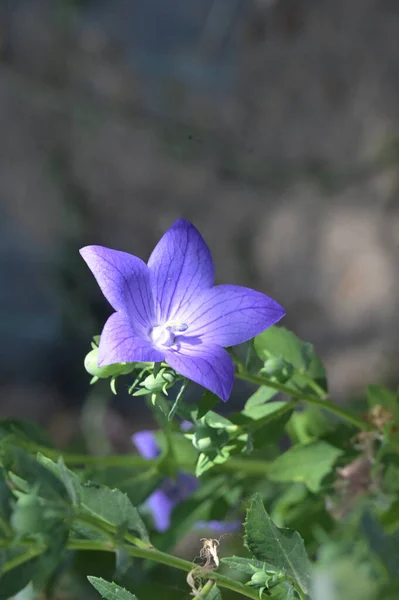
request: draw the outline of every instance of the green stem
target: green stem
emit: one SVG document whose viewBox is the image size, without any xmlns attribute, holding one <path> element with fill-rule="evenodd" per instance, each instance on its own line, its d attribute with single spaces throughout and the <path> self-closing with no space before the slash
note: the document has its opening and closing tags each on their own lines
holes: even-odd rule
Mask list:
<svg viewBox="0 0 399 600">
<path fill-rule="evenodd" d="M 302 590 L 298 584 L 294 584 L 294 587 L 300 599 L 301 600 L 306 600 L 306 595 Z"/>
<path fill-rule="evenodd" d="M 129 555 L 136 558 L 140 558 L 166 565 L 170 567 L 189 572 L 199 567 L 193 563 L 158 550 L 154 548 L 148 549 L 140 548 L 129 546 L 124 546 L 124 548 Z M 228 578 L 216 572 L 207 573 L 207 577 L 211 576 L 213 581 L 219 586 L 228 589 L 244 596 L 255 600 L 259 600 L 258 592 L 243 584 Z M 112 552 L 113 550 L 107 543 L 93 540 L 70 540 L 67 545 L 67 549 L 79 551 L 83 550 Z"/>
<path fill-rule="evenodd" d="M 288 395 L 300 401 L 320 407 L 353 425 L 359 429 L 364 430 L 370 429 L 370 425 L 349 411 L 335 404 L 329 400 L 320 398 L 316 396 L 302 393 L 300 390 L 296 390 L 278 382 L 272 381 L 263 377 L 246 373 L 239 372 L 235 374 L 237 378 L 257 385 L 270 387 Z"/>
<path fill-rule="evenodd" d="M 145 470 L 157 465 L 159 459 L 146 459 L 134 454 L 103 456 L 64 453 L 58 450 L 45 447 L 33 444 L 24 445 L 26 450 L 34 453 L 39 452 L 45 456 L 56 462 L 61 456 L 67 466 L 79 466 L 90 465 L 99 466 L 102 468 L 110 466 L 139 467 Z M 263 461 L 237 458 L 233 458 L 220 465 L 215 466 L 215 470 L 229 472 L 243 472 L 249 475 L 264 475 L 269 465 Z M 184 471 L 189 472 L 193 472 L 193 464 L 189 463 L 179 462 L 179 468 Z"/>
<path fill-rule="evenodd" d="M 37 546 L 33 546 L 28 548 L 26 552 L 17 556 L 12 559 L 8 560 L 3 566 L 1 570 L 1 574 L 8 572 L 26 562 L 41 555 L 45 551 L 45 547 Z"/>
<path fill-rule="evenodd" d="M 215 584 L 214 580 L 210 579 L 209 579 L 201 589 L 199 593 L 200 593 L 201 597 L 205 599 L 207 596 L 212 590 L 215 585 Z"/>
<path fill-rule="evenodd" d="M 114 526 L 106 521 L 101 520 L 86 513 L 82 513 L 77 516 L 76 522 L 82 525 L 87 526 L 92 529 L 98 532 L 107 537 L 109 541 L 114 542 L 116 533 L 116 530 Z M 152 548 L 152 545 L 147 543 L 127 532 L 124 535 L 124 540 L 129 543 L 141 548 L 145 549 Z"/>
</svg>

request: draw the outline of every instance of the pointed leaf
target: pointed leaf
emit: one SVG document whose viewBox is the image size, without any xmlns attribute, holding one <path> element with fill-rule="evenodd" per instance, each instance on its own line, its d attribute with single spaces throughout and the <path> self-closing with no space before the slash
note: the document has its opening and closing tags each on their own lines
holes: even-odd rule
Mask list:
<svg viewBox="0 0 399 600">
<path fill-rule="evenodd" d="M 277 567 L 302 588 L 303 592 L 308 593 L 310 584 L 310 564 L 303 541 L 299 533 L 288 529 L 278 528 L 271 520 L 263 505 L 260 495 L 256 493 L 247 512 L 245 524 L 246 544 L 250 551 L 257 560 L 269 562 Z"/>
<path fill-rule="evenodd" d="M 105 600 L 137 600 L 137 597 L 129 592 L 125 589 L 114 583 L 108 582 L 101 578 L 91 576 L 87 576 L 89 581 Z"/>
<path fill-rule="evenodd" d="M 142 540 L 149 542 L 148 533 L 142 520 L 137 510 L 130 501 L 127 495 L 117 489 L 109 489 L 103 485 L 82 485 L 82 493 L 81 500 L 83 508 L 93 515 L 102 519 L 113 525 L 117 526 L 126 525 L 128 529 L 138 533 Z"/>
<path fill-rule="evenodd" d="M 309 444 L 294 446 L 276 458 L 270 466 L 268 473 L 269 478 L 274 481 L 287 482 L 302 482 L 306 484 L 310 491 L 317 493 L 320 489 L 321 482 L 326 475 L 331 471 L 336 460 L 343 452 L 337 448 L 323 441 L 316 441 Z"/>
</svg>

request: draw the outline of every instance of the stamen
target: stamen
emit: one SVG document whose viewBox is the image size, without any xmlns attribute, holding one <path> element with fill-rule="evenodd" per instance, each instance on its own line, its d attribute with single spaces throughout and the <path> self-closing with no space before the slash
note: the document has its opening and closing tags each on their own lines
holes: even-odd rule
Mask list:
<svg viewBox="0 0 399 600">
<path fill-rule="evenodd" d="M 170 322 L 170 323 L 162 325 L 156 325 L 149 333 L 150 338 L 156 347 L 170 347 L 175 343 L 175 339 L 176 335 L 187 330 L 189 326 L 185 323 Z"/>
<path fill-rule="evenodd" d="M 174 332 L 183 332 L 187 330 L 188 329 L 188 325 L 185 323 L 172 323 L 174 322 L 170 323 L 169 324 L 167 327 L 168 330 Z"/>
</svg>

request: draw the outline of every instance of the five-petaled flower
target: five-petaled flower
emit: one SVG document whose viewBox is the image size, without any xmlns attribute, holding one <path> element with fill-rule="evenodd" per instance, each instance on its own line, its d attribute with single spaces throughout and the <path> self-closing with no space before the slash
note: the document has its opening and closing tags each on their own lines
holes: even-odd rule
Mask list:
<svg viewBox="0 0 399 600">
<path fill-rule="evenodd" d="M 159 488 L 152 493 L 147 500 L 147 504 L 153 517 L 155 528 L 161 532 L 166 531 L 170 526 L 173 509 L 179 504 L 189 498 L 199 488 L 199 482 L 194 476 L 183 472 L 179 472 L 175 480 L 168 478 L 165 479 Z M 135 433 L 132 437 L 133 441 L 141 455 L 148 459 L 154 459 L 162 452 L 157 442 L 153 431 L 145 430 Z M 195 524 L 196 528 L 201 528 L 228 533 L 237 531 L 241 525 L 239 520 L 224 521 L 214 520 L 209 521 L 199 521 Z"/>
<path fill-rule="evenodd" d="M 232 285 L 214 285 L 214 265 L 209 249 L 197 229 L 188 221 L 179 218 L 163 236 L 151 254 L 147 266 L 139 257 L 100 246 L 88 246 L 79 251 L 93 273 L 104 295 L 116 312 L 107 320 L 101 335 L 99 347 L 99 367 L 124 362 L 166 362 L 178 373 L 210 390 L 224 400 L 229 399 L 234 379 L 234 367 L 231 357 L 224 348 L 237 345 L 252 338 L 281 319 L 286 314 L 279 304 L 262 293 L 243 287 Z"/>
</svg>

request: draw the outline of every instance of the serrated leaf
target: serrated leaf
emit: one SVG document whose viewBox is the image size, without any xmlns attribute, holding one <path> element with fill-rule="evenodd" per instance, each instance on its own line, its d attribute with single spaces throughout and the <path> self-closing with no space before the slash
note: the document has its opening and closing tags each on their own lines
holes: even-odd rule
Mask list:
<svg viewBox="0 0 399 600">
<path fill-rule="evenodd" d="M 88 580 L 92 585 L 100 594 L 105 600 L 137 600 L 137 597 L 129 592 L 125 589 L 114 583 L 108 582 L 101 578 L 90 576 L 88 576 Z"/>
<path fill-rule="evenodd" d="M 142 540 L 149 543 L 148 533 L 144 524 L 137 510 L 130 501 L 127 495 L 117 489 L 110 489 L 104 486 L 87 484 L 82 486 L 81 502 L 82 508 L 87 510 L 91 514 L 115 526 L 119 526 L 126 525 L 128 529 L 139 534 Z"/>
<path fill-rule="evenodd" d="M 66 467 L 63 461 L 62 457 L 60 457 L 57 463 L 45 456 L 39 453 L 37 459 L 40 464 L 41 464 L 54 474 L 64 485 L 69 497 L 73 504 L 79 504 L 80 498 L 82 483 L 78 475 Z"/>
<path fill-rule="evenodd" d="M 268 476 L 272 481 L 287 482 L 301 482 L 306 484 L 310 491 L 315 493 L 319 491 L 322 480 L 332 469 L 337 458 L 344 453 L 337 448 L 323 441 L 316 441 L 309 444 L 294 446 L 276 458 L 269 467 L 268 472 Z"/>
<path fill-rule="evenodd" d="M 317 382 L 326 391 L 326 375 L 324 367 L 321 361 L 317 356 L 315 352 L 312 344 L 303 341 L 290 331 L 282 327 L 272 326 L 255 338 L 254 343 L 255 349 L 261 359 L 266 360 L 271 357 L 282 358 L 293 366 L 295 371 L 305 374 L 311 379 Z M 294 373 L 288 382 L 300 388 L 307 389 L 307 384 L 299 374 Z"/>
<path fill-rule="evenodd" d="M 303 541 L 299 533 L 288 529 L 278 528 L 271 520 L 263 505 L 260 495 L 256 494 L 252 500 L 246 516 L 245 527 L 246 536 L 245 541 L 249 550 L 257 560 L 268 562 L 282 570 L 287 576 L 300 586 L 304 593 L 308 593 L 310 585 L 310 564 Z"/>
<path fill-rule="evenodd" d="M 36 491 L 38 495 L 48 499 L 69 502 L 67 490 L 57 475 L 52 472 L 37 460 L 19 448 L 12 448 L 9 457 L 12 461 L 13 471 L 24 483 L 24 485 Z"/>
</svg>

